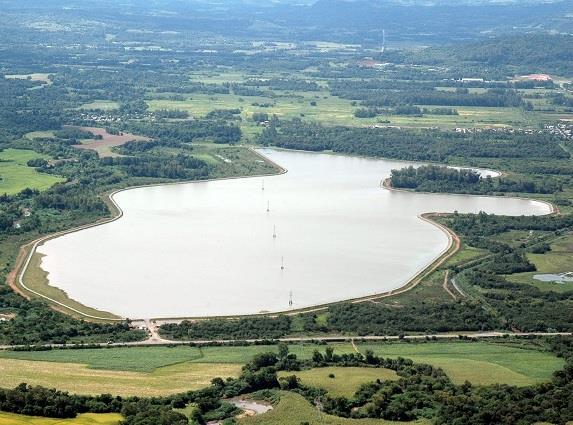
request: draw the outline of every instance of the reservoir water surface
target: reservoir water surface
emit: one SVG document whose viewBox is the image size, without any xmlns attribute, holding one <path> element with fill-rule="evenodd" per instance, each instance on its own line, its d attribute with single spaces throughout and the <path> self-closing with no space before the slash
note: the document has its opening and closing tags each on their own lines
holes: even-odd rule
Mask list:
<svg viewBox="0 0 573 425">
<path fill-rule="evenodd" d="M 404 162 L 333 155 L 264 149 L 262 153 L 288 170 L 286 174 L 268 177 L 262 178 L 250 178 L 138 188 L 117 193 L 114 198 L 125 214 L 120 220 L 49 240 L 37 249 L 43 256 L 41 267 L 48 272 L 50 284 L 66 291 L 70 297 L 89 306 L 131 318 L 211 316 L 288 310 L 291 293 L 294 308 L 298 308 L 374 294 L 400 287 L 419 271 L 436 259 L 449 246 L 445 232 L 417 217 L 424 212 L 484 212 L 509 215 L 534 215 L 550 213 L 550 207 L 544 203 L 520 199 L 398 192 L 381 189 L 380 182 L 389 176 L 392 169 L 410 165 Z"/>
</svg>

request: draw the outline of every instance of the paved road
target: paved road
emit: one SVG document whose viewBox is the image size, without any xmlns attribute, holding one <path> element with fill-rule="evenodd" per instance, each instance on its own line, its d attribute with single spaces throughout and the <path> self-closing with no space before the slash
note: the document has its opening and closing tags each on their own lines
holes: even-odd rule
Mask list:
<svg viewBox="0 0 573 425">
<path fill-rule="evenodd" d="M 436 339 L 449 340 L 458 339 L 460 335 L 470 338 L 482 339 L 487 338 L 513 337 L 552 336 L 573 336 L 572 332 L 502 332 L 493 331 L 489 332 L 472 332 L 440 334 L 392 336 L 373 335 L 356 337 L 357 336 L 330 336 L 279 338 L 271 341 L 276 342 L 297 343 L 312 342 L 349 342 L 353 340 L 358 341 L 378 341 L 397 340 L 401 339 L 408 340 L 423 340 L 427 338 Z M 175 340 L 157 339 L 153 336 L 145 341 L 90 344 L 95 346 L 106 347 L 164 345 L 210 344 L 214 343 L 223 344 L 236 342 L 237 340 L 228 339 L 208 340 L 174 341 Z M 60 347 L 74 347 L 74 344 L 46 344 L 42 347 L 62 348 Z M 21 345 L 0 345 L 0 350 L 5 350 L 25 347 Z M 240 341 L 251 343 L 270 341 L 269 339 L 249 339 Z M 78 347 L 82 344 L 76 344 Z"/>
</svg>

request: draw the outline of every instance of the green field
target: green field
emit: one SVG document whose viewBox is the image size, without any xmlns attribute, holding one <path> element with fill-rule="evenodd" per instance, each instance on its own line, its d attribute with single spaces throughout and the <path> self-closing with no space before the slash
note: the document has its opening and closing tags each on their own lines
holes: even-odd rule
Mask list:
<svg viewBox="0 0 573 425">
<path fill-rule="evenodd" d="M 428 424 L 431 422 L 422 420 L 414 422 L 397 422 L 374 419 L 348 419 L 319 413 L 315 407 L 314 407 L 300 395 L 286 392 L 280 392 L 280 400 L 273 410 L 260 415 L 239 419 L 238 423 L 242 425 L 300 425 L 305 422 L 312 424 L 339 425 L 378 425 L 407 424 Z"/>
<path fill-rule="evenodd" d="M 13 359 L 33 361 L 65 363 L 76 363 L 88 366 L 93 369 L 101 369 L 142 372 L 150 372 L 158 368 L 184 362 L 224 364 L 246 364 L 256 354 L 269 351 L 278 352 L 278 346 L 254 345 L 252 346 L 224 347 L 211 346 L 199 348 L 183 346 L 167 347 L 134 347 L 122 348 L 118 347 L 94 349 L 72 349 L 41 351 L 0 351 L 0 359 Z M 291 345 L 289 350 L 300 358 L 309 359 L 316 348 L 323 350 L 323 346 L 305 344 L 303 345 Z M 333 344 L 335 354 L 351 353 L 355 352 L 350 344 Z"/>
<path fill-rule="evenodd" d="M 119 424 L 122 418 L 121 415 L 113 413 L 105 414 L 94 414 L 88 413 L 79 415 L 75 418 L 71 419 L 57 419 L 20 415 L 8 413 L 0 413 L 0 425 L 115 425 Z"/>
<path fill-rule="evenodd" d="M 563 360 L 554 356 L 550 353 L 495 343 L 477 342 L 469 343 L 449 342 L 451 343 L 373 344 L 362 344 L 358 346 L 361 352 L 369 350 L 382 357 L 405 357 L 421 363 L 427 363 L 443 369 L 453 382 L 461 384 L 467 380 L 476 385 L 487 385 L 499 383 L 522 386 L 542 382 L 549 381 L 553 372 L 562 368 L 564 364 Z"/>
<path fill-rule="evenodd" d="M 542 290 L 547 291 L 565 292 L 573 290 L 573 282 L 560 283 L 552 282 L 544 282 L 534 279 L 533 276 L 537 274 L 558 274 L 573 271 L 573 235 L 569 234 L 561 237 L 550 244 L 551 251 L 541 254 L 528 253 L 527 258 L 537 267 L 535 272 L 518 273 L 507 276 L 507 280 L 518 283 L 527 283 L 533 285 Z"/>
<path fill-rule="evenodd" d="M 0 352 L 0 386 L 11 387 L 23 382 L 61 388 L 80 393 L 112 392 L 125 395 L 143 393 L 150 395 L 162 394 L 199 388 L 215 377 L 238 375 L 241 366 L 251 360 L 256 353 L 272 351 L 277 352 L 277 346 L 207 347 L 199 348 L 179 346 L 175 347 L 143 347 L 21 352 L 8 351 Z M 501 343 L 475 342 L 432 342 L 428 343 L 387 343 L 357 344 L 360 353 L 370 349 L 381 357 L 403 357 L 442 368 L 454 382 L 460 384 L 467 380 L 477 385 L 501 383 L 520 386 L 549 381 L 553 372 L 562 368 L 565 362 L 549 353 Z M 303 359 L 309 359 L 315 349 L 324 352 L 324 345 L 298 344 L 289 346 L 291 352 Z M 356 352 L 350 343 L 332 344 L 335 354 L 351 353 Z M 353 382 L 364 381 L 361 376 Z"/>
<path fill-rule="evenodd" d="M 27 188 L 42 190 L 49 188 L 54 184 L 63 180 L 61 177 L 40 173 L 33 168 L 26 165 L 29 160 L 38 158 L 49 159 L 49 157 L 40 154 L 29 150 L 13 149 L 7 149 L 0 152 L 0 193 L 15 194 Z"/>
<path fill-rule="evenodd" d="M 446 263 L 446 267 L 452 267 L 460 265 L 466 263 L 484 256 L 488 254 L 488 251 L 481 249 L 467 246 L 463 244 L 460 250 L 453 255 Z"/>
<path fill-rule="evenodd" d="M 387 369 L 381 368 L 345 367 L 326 367 L 294 372 L 280 372 L 279 377 L 289 376 L 294 374 L 301 380 L 302 384 L 327 390 L 329 394 L 334 397 L 352 397 L 361 385 L 367 383 L 372 382 L 378 379 L 383 380 L 396 380 L 399 378 L 395 371 Z M 329 376 L 334 374 L 334 377 Z"/>
<path fill-rule="evenodd" d="M 39 138 L 49 138 L 54 137 L 54 131 L 53 131 L 47 130 L 49 131 L 36 131 L 24 134 L 24 138 L 28 140 L 33 140 Z"/>
<path fill-rule="evenodd" d="M 80 109 L 96 110 L 97 109 L 107 111 L 117 109 L 119 108 L 119 103 L 114 101 L 104 100 L 99 100 L 88 103 L 81 105 Z"/>
<path fill-rule="evenodd" d="M 127 348 L 76 349 L 53 350 L 47 351 L 8 351 L 0 352 L 0 358 L 7 358 L 23 360 L 65 363 L 77 363 L 85 365 L 92 369 L 99 369 L 142 372 L 153 372 L 155 369 L 179 363 L 192 361 L 201 358 L 201 353 L 198 348 L 177 346 L 179 347 L 149 347 Z"/>
<path fill-rule="evenodd" d="M 83 364 L 75 363 L 63 363 L 9 359 L 2 358 L 0 362 L 0 387 L 7 388 L 12 388 L 23 382 L 33 385 L 39 385 L 49 388 L 54 388 L 79 394 L 90 394 L 95 395 L 105 393 L 126 396 L 158 396 L 179 393 L 202 388 L 208 386 L 213 378 L 238 376 L 242 366 L 238 364 L 223 364 L 211 363 L 207 364 L 184 362 L 158 368 L 149 373 L 114 370 L 108 370 L 90 369 Z"/>
<path fill-rule="evenodd" d="M 439 115 L 425 114 L 421 117 L 401 115 L 382 115 L 372 118 L 355 118 L 354 113 L 359 106 L 353 105 L 350 100 L 331 95 L 327 89 L 315 92 L 273 90 L 274 96 L 243 96 L 232 94 L 194 94 L 185 100 L 174 100 L 162 98 L 150 99 L 147 103 L 152 111 L 164 109 L 173 110 L 183 110 L 196 117 L 203 117 L 209 112 L 216 109 L 240 109 L 242 120 L 239 124 L 248 136 L 257 128 L 251 120 L 253 113 L 266 113 L 270 116 L 275 115 L 284 119 L 300 118 L 310 121 L 320 122 L 326 125 L 361 126 L 379 125 L 383 126 L 455 128 L 460 127 L 476 128 L 483 127 L 534 127 L 551 119 L 537 112 L 525 112 L 516 107 L 455 107 L 460 115 Z M 436 107 L 428 106 L 431 110 Z"/>
</svg>

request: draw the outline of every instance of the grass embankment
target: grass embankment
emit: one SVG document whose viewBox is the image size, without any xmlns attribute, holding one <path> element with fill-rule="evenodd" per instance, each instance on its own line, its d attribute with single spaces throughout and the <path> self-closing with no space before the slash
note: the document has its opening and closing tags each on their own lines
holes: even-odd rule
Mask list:
<svg viewBox="0 0 573 425">
<path fill-rule="evenodd" d="M 299 425 L 306 422 L 313 424 L 318 423 L 328 425 L 379 425 L 408 424 L 428 424 L 431 422 L 423 420 L 412 422 L 398 422 L 375 419 L 349 419 L 323 414 L 301 396 L 297 394 L 285 392 L 281 392 L 279 401 L 273 410 L 263 414 L 239 419 L 238 423 L 242 425 Z"/>
<path fill-rule="evenodd" d="M 395 371 L 387 369 L 381 368 L 347 367 L 326 367 L 302 371 L 292 372 L 280 372 L 279 377 L 295 375 L 300 379 L 302 384 L 327 390 L 330 396 L 337 397 L 352 397 L 361 385 L 367 383 L 375 381 L 379 379 L 383 381 L 388 380 L 397 380 L 399 378 Z"/>
<path fill-rule="evenodd" d="M 238 375 L 241 367 L 257 353 L 272 351 L 277 352 L 276 346 L 217 347 L 133 347 L 127 348 L 75 349 L 28 352 L 8 351 L 0 352 L 0 387 L 11 387 L 23 382 L 90 394 L 109 392 L 126 395 L 133 394 L 159 395 L 199 388 L 209 383 L 213 377 Z M 463 383 L 466 379 L 477 385 L 495 384 L 526 385 L 549 381 L 553 372 L 563 367 L 563 360 L 537 349 L 498 343 L 476 342 L 432 342 L 428 343 L 407 343 L 357 344 L 358 349 L 363 353 L 369 349 L 384 357 L 403 357 L 442 368 L 455 383 Z M 345 378 L 344 372 L 334 372 L 336 378 L 328 383 L 334 385 L 349 385 L 340 391 L 346 391 L 357 382 L 365 382 L 385 376 L 371 376 L 370 373 L 378 374 L 382 371 L 374 369 L 365 374 Z M 303 344 L 290 346 L 290 351 L 303 359 L 309 359 L 315 349 L 324 352 L 324 345 Z M 335 354 L 354 353 L 354 349 L 350 343 L 332 344 Z M 323 373 L 319 371 L 310 373 L 309 379 L 320 379 Z"/>
<path fill-rule="evenodd" d="M 119 424 L 122 419 L 121 415 L 113 413 L 105 414 L 94 414 L 88 413 L 79 415 L 75 418 L 71 419 L 58 419 L 20 415 L 8 413 L 0 413 L 0 425 L 115 425 Z"/>
<path fill-rule="evenodd" d="M 40 266 L 43 255 L 36 252 L 33 255 L 24 275 L 23 280 L 27 287 L 32 290 L 42 294 L 52 300 L 54 300 L 74 310 L 56 304 L 54 308 L 75 317 L 85 319 L 86 315 L 101 318 L 99 321 L 111 320 L 118 320 L 120 317 L 111 313 L 95 309 L 84 305 L 70 298 L 65 291 L 51 285 L 48 279 L 48 275 Z M 31 293 L 24 288 L 21 289 L 33 296 L 37 294 Z M 83 314 L 77 313 L 75 310 L 82 312 Z M 89 319 L 97 321 L 99 320 Z"/>
<path fill-rule="evenodd" d="M 7 149 L 0 152 L 0 194 L 15 194 L 27 188 L 42 190 L 47 189 L 56 183 L 63 181 L 64 179 L 58 176 L 38 172 L 35 168 L 27 166 L 27 161 L 40 158 L 48 160 L 49 157 L 29 150 L 15 149 Z"/>
</svg>

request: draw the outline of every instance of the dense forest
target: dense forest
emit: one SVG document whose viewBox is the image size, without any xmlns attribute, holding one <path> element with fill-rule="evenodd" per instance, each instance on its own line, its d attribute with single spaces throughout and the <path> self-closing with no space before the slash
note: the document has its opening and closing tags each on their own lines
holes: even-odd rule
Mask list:
<svg viewBox="0 0 573 425">
<path fill-rule="evenodd" d="M 472 133 L 460 133 L 451 131 L 384 128 L 330 127 L 298 120 L 284 121 L 276 119 L 271 120 L 271 125 L 262 132 L 259 141 L 264 145 L 271 145 L 287 148 L 314 151 L 331 150 L 335 152 L 405 160 L 447 162 L 452 159 L 461 158 L 468 160 L 475 158 L 505 158 L 518 159 L 522 158 L 551 160 L 568 159 L 571 155 L 560 147 L 559 139 L 547 134 L 534 134 L 514 132 L 506 132 L 502 130 L 488 130 Z"/>
<path fill-rule="evenodd" d="M 481 194 L 510 193 L 529 193 L 552 194 L 562 191 L 562 185 L 551 179 L 546 178 L 534 181 L 530 179 L 518 179 L 511 177 L 501 177 L 493 178 L 489 175 L 483 179 L 478 172 L 467 169 L 457 169 L 431 165 L 414 168 L 413 166 L 397 170 L 393 170 L 390 179 L 392 187 L 408 189 L 424 192 L 435 192 Z"/>
</svg>

